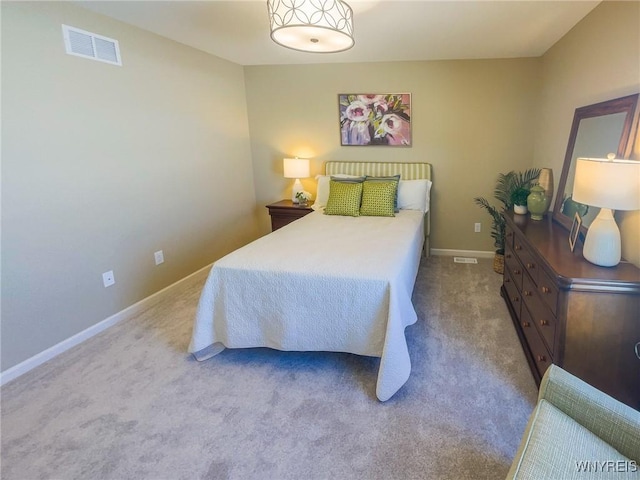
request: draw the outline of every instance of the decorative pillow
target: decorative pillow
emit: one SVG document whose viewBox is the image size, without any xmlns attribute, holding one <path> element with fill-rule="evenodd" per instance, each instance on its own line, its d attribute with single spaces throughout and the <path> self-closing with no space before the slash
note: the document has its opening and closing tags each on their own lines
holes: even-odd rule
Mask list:
<svg viewBox="0 0 640 480">
<path fill-rule="evenodd" d="M 321 210 L 327 205 L 330 189 L 330 181 L 333 177 L 337 182 L 346 179 L 360 179 L 364 182 L 364 177 L 344 174 L 336 174 L 332 176 L 326 175 L 316 175 L 317 185 L 316 199 L 312 207 L 315 210 Z"/>
<path fill-rule="evenodd" d="M 398 182 L 399 182 L 402 175 L 399 174 L 391 176 L 366 176 L 365 181 L 382 181 L 387 182 L 392 181 L 396 182 L 396 187 Z M 396 193 L 394 197 L 394 212 L 397 213 L 399 212 L 398 203 L 398 189 L 396 188 Z"/>
<path fill-rule="evenodd" d="M 430 191 L 432 183 L 430 180 L 424 179 L 419 180 L 400 180 L 398 187 L 398 206 L 400 209 L 415 210 L 419 210 L 425 213 L 429 210 L 430 202 Z"/>
<path fill-rule="evenodd" d="M 368 180 L 363 183 L 362 198 L 362 202 L 360 208 L 360 215 L 365 216 L 381 216 L 394 217 L 394 199 L 396 196 L 398 181 L 370 181 Z"/>
<path fill-rule="evenodd" d="M 363 186 L 363 182 L 355 182 L 349 183 L 330 180 L 330 188 L 329 197 L 324 212 L 326 215 L 360 216 L 360 208 Z"/>
<path fill-rule="evenodd" d="M 339 175 L 332 175 L 330 179 L 337 182 L 350 183 L 361 183 L 365 181 L 366 177 L 364 176 Z"/>
</svg>

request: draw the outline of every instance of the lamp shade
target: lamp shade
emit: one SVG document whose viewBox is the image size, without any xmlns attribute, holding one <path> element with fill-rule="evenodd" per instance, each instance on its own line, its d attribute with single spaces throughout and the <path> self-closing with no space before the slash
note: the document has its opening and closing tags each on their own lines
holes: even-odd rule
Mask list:
<svg viewBox="0 0 640 480">
<path fill-rule="evenodd" d="M 286 158 L 283 160 L 284 172 L 284 177 L 297 179 L 302 178 L 306 178 L 310 176 L 310 163 L 308 159 L 290 158 Z"/>
<path fill-rule="evenodd" d="M 572 200 L 583 204 L 617 210 L 640 210 L 640 162 L 627 160 L 610 159 L 578 158 L 576 167 Z"/>
<path fill-rule="evenodd" d="M 291 49 L 315 53 L 328 53 L 344 51 L 352 47 L 355 42 L 353 36 L 353 13 L 351 7 L 342 0 L 268 0 L 267 2 L 271 33 L 271 37 L 277 44 Z"/>
</svg>

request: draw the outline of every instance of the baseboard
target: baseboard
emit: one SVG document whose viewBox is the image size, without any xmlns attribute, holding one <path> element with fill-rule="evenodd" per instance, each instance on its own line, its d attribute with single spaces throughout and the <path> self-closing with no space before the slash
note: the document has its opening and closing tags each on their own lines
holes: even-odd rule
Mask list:
<svg viewBox="0 0 640 480">
<path fill-rule="evenodd" d="M 454 256 L 467 257 L 488 258 L 492 258 L 495 256 L 495 252 L 491 251 L 481 251 L 465 250 L 443 249 L 435 249 L 431 248 L 431 255 L 438 256 Z"/>
<path fill-rule="evenodd" d="M 0 387 L 33 369 L 116 324 L 132 318 L 161 301 L 168 293 L 172 293 L 176 290 L 197 277 L 206 275 L 212 264 L 210 264 L 183 278 L 117 313 L 82 331 L 12 367 L 0 373 Z"/>
<path fill-rule="evenodd" d="M 6 384 L 31 370 L 116 324 L 132 318 L 159 302 L 169 293 L 182 286 L 187 282 L 207 273 L 213 264 L 209 264 L 201 269 L 183 278 L 134 304 L 61 342 L 0 373 L 0 386 Z M 456 256 L 486 258 L 494 258 L 495 252 L 445 249 L 431 249 L 429 254 L 436 256 Z"/>
</svg>

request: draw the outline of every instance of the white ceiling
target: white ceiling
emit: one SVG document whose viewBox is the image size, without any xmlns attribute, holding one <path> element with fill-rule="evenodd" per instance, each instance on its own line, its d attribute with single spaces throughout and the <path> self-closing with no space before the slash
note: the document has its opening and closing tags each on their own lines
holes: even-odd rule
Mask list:
<svg viewBox="0 0 640 480">
<path fill-rule="evenodd" d="M 296 64 L 390 61 L 534 57 L 542 55 L 600 2 L 579 0 L 561 1 L 525 1 L 505 0 L 445 1 L 347 0 L 354 12 L 355 47 L 345 52 L 326 54 L 311 54 L 290 50 L 277 45 L 270 39 L 266 0 L 237 0 L 233 1 L 76 1 L 81 6 L 242 65 Z"/>
</svg>

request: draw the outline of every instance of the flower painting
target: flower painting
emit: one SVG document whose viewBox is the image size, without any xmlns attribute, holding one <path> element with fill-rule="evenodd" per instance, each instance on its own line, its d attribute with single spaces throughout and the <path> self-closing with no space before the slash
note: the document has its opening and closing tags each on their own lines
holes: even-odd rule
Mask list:
<svg viewBox="0 0 640 480">
<path fill-rule="evenodd" d="M 355 146 L 381 145 L 396 146 L 411 146 L 411 94 L 339 94 L 341 141 L 341 145 Z"/>
</svg>

